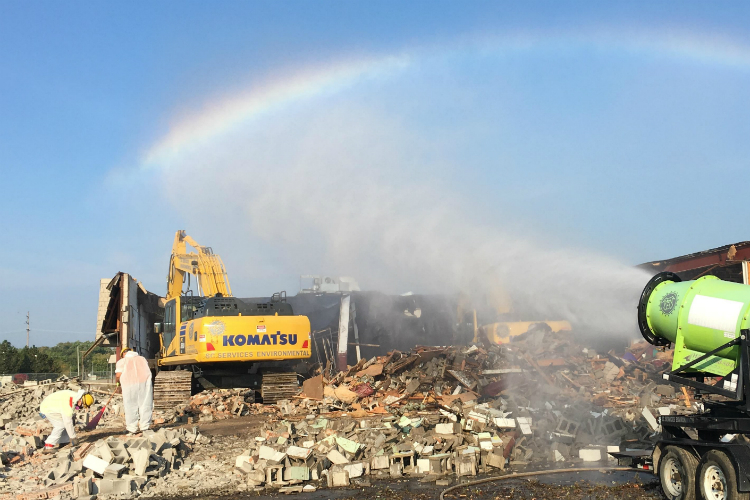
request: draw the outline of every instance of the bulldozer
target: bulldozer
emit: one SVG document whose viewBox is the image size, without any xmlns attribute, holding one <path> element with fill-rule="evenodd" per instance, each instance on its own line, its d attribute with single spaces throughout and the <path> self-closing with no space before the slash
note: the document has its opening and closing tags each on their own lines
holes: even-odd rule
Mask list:
<svg viewBox="0 0 750 500">
<path fill-rule="evenodd" d="M 188 401 L 192 393 L 200 389 L 241 387 L 256 389 L 264 402 L 273 402 L 291 397 L 298 392 L 299 378 L 295 366 L 311 357 L 310 322 L 306 316 L 295 315 L 283 291 L 264 298 L 238 298 L 233 296 L 223 261 L 210 247 L 200 245 L 184 231 L 176 231 L 170 258 L 163 322 L 154 324 L 160 339 L 160 350 L 156 362 L 158 369 L 154 382 L 154 408 L 169 408 Z M 191 277 L 195 277 L 198 294 L 192 294 Z M 188 245 L 194 248 L 195 252 L 188 252 Z"/>
</svg>

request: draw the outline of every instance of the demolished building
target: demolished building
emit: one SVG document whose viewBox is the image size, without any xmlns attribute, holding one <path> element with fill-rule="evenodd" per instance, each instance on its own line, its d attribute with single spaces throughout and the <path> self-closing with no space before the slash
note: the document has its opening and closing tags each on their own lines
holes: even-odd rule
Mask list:
<svg viewBox="0 0 750 500">
<path fill-rule="evenodd" d="M 163 299 L 157 295 L 147 291 L 143 285 L 128 273 L 118 272 L 113 278 L 100 280 L 99 301 L 97 319 L 96 339 L 94 346 L 115 347 L 127 346 L 148 359 L 154 359 L 160 348 L 159 336 L 154 329 L 154 323 L 162 321 L 164 308 Z M 116 353 L 119 360 L 119 349 Z"/>
<path fill-rule="evenodd" d="M 750 240 L 736 243 L 667 259 L 648 262 L 637 266 L 653 274 L 660 272 L 674 272 L 684 280 L 693 280 L 705 275 L 713 275 L 723 280 L 750 285 L 750 274 L 747 266 L 750 261 Z"/>
</svg>

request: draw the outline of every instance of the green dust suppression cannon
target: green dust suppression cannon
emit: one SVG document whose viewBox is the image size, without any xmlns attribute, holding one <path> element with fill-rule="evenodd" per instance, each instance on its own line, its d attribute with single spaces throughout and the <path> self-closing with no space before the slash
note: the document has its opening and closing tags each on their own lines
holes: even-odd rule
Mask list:
<svg viewBox="0 0 750 500">
<path fill-rule="evenodd" d="M 724 377 L 735 371 L 739 367 L 741 331 L 750 327 L 750 286 L 721 280 L 713 276 L 705 276 L 693 281 L 682 281 L 675 273 L 660 273 L 652 278 L 643 291 L 638 307 L 638 321 L 641 332 L 649 343 L 659 346 L 674 344 L 673 372 L 690 365 L 689 370 L 711 376 Z M 694 361 L 702 357 L 701 361 Z"/>
<path fill-rule="evenodd" d="M 641 332 L 648 342 L 657 346 L 674 345 L 674 358 L 671 370 L 663 374 L 663 378 L 671 383 L 695 388 L 695 403 L 691 413 L 679 412 L 658 416 L 661 432 L 650 456 L 651 464 L 659 477 L 664 495 L 671 500 L 750 500 L 750 329 L 750 286 L 724 281 L 710 275 L 691 281 L 683 281 L 674 273 L 659 273 L 650 280 L 643 291 L 638 306 L 638 321 Z"/>
</svg>

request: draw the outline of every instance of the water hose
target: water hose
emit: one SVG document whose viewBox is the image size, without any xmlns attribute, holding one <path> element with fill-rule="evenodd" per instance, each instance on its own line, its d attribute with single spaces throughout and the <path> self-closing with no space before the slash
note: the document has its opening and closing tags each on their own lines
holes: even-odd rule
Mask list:
<svg viewBox="0 0 750 500">
<path fill-rule="evenodd" d="M 598 471 L 602 472 L 625 471 L 653 473 L 654 471 L 629 467 L 604 467 L 594 468 L 588 467 L 586 468 L 579 468 L 557 469 L 528 472 L 507 474 L 499 476 L 490 477 L 455 485 L 442 491 L 440 495 L 440 500 L 444 500 L 447 493 L 460 488 L 472 486 L 485 483 L 510 479 L 529 477 L 541 475 L 566 473 L 575 472 Z"/>
</svg>

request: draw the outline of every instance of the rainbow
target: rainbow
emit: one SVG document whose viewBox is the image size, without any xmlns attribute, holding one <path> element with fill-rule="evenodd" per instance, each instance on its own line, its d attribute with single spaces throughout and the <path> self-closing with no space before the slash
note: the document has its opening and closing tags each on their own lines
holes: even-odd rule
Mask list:
<svg viewBox="0 0 750 500">
<path fill-rule="evenodd" d="M 223 101 L 208 106 L 205 112 L 185 119 L 173 126 L 165 136 L 147 151 L 143 166 L 164 165 L 168 160 L 177 156 L 189 147 L 206 142 L 250 120 L 299 101 L 326 94 L 337 93 L 367 78 L 381 78 L 389 76 L 408 67 L 410 63 L 409 56 L 391 56 L 380 59 L 364 60 L 349 63 L 341 63 L 312 71 L 300 73 L 289 78 L 259 86 Z"/>
<path fill-rule="evenodd" d="M 591 50 L 605 53 L 630 54 L 639 57 L 663 58 L 719 66 L 746 71 L 750 69 L 750 47 L 720 38 L 702 38 L 671 33 L 614 35 L 597 33 L 588 35 L 544 36 L 525 35 L 476 38 L 448 47 L 417 50 L 404 54 L 339 63 L 260 85 L 230 98 L 207 105 L 205 111 L 185 118 L 171 127 L 168 133 L 147 150 L 141 163 L 141 168 L 166 168 L 179 156 L 197 145 L 205 144 L 248 121 L 275 112 L 295 103 L 321 96 L 336 94 L 371 78 L 391 78 L 424 61 L 453 57 L 467 57 L 474 54 L 486 55 L 505 55 L 540 50 L 562 50 L 566 51 Z"/>
</svg>

